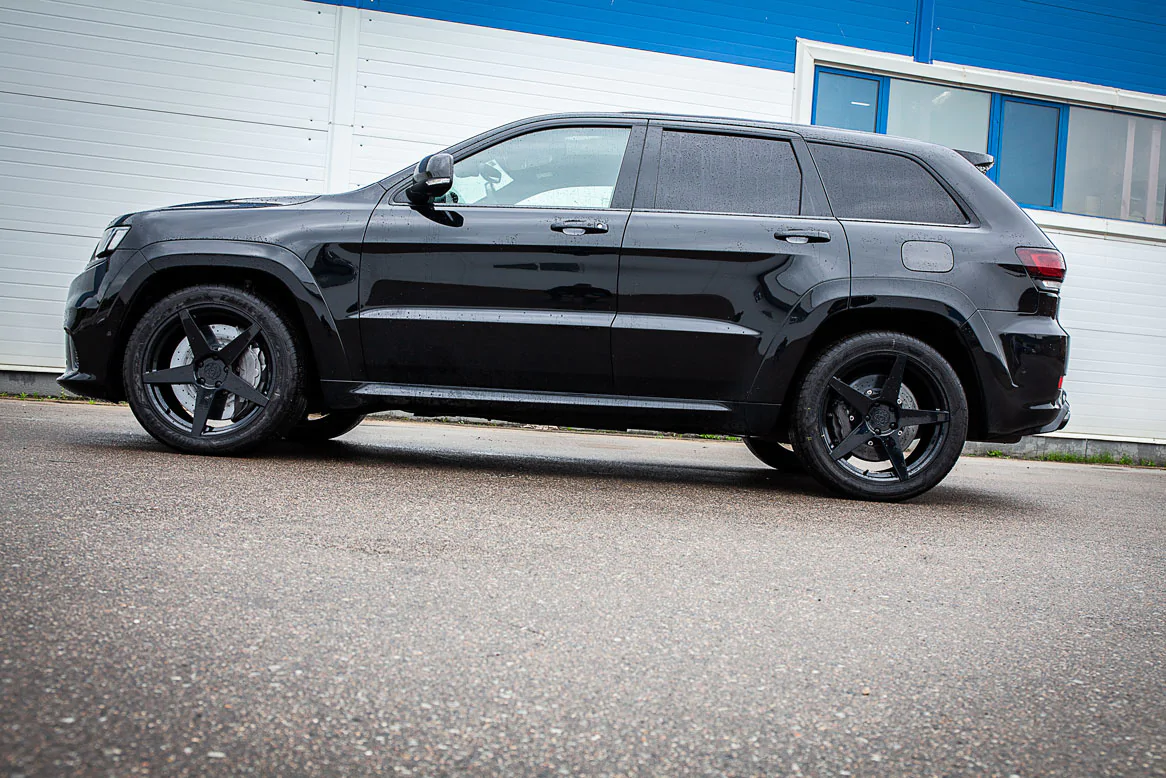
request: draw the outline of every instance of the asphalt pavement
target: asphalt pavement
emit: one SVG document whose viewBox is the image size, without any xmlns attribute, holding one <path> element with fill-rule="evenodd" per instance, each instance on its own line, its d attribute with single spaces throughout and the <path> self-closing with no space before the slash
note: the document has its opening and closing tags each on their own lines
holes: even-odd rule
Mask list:
<svg viewBox="0 0 1166 778">
<path fill-rule="evenodd" d="M 143 433 L 125 407 L 0 400 L 0 775 L 853 775 L 1086 776 L 1166 774 L 1166 470 L 964 458 L 941 486 L 906 505 L 869 504 L 831 497 L 807 478 L 768 471 L 737 442 L 400 422 L 367 422 L 338 442 L 311 447 L 283 443 L 247 458 L 209 458 L 174 454 Z"/>
</svg>

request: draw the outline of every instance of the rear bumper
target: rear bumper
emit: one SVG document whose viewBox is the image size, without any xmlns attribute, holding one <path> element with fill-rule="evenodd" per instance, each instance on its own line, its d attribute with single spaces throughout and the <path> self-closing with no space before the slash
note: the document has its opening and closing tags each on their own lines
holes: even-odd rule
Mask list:
<svg viewBox="0 0 1166 778">
<path fill-rule="evenodd" d="M 1052 421 L 1037 431 L 1037 433 L 1046 433 L 1059 431 L 1064 428 L 1068 424 L 1070 417 L 1070 408 L 1067 393 L 1062 390 L 1054 406 L 1058 408 L 1057 414 L 1053 421 Z"/>
<path fill-rule="evenodd" d="M 997 311 L 978 311 L 967 323 L 981 388 L 982 423 L 971 439 L 995 441 L 1014 440 L 1020 436 L 1060 430 L 1069 422 L 1069 402 L 1060 385 L 1068 367 L 1069 336 L 1055 319 L 1046 316 Z"/>
</svg>

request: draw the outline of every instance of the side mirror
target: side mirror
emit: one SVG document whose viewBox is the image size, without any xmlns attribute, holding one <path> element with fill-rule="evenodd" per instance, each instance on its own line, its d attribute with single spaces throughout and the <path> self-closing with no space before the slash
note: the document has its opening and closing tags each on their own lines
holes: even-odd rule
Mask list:
<svg viewBox="0 0 1166 778">
<path fill-rule="evenodd" d="M 453 178 L 453 157 L 447 153 L 437 153 L 423 158 L 416 167 L 413 174 L 413 182 L 406 191 L 407 198 L 414 204 L 426 203 L 431 200 L 448 192 L 452 186 Z"/>
</svg>

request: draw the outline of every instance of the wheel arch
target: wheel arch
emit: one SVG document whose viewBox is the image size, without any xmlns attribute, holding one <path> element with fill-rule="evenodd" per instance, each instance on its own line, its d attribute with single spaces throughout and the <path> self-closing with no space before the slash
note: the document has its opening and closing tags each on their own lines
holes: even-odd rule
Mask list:
<svg viewBox="0 0 1166 778">
<path fill-rule="evenodd" d="M 982 434 L 986 424 L 983 382 L 976 366 L 975 351 L 977 340 L 966 320 L 975 312 L 974 306 L 961 293 L 943 296 L 948 299 L 909 297 L 898 295 L 867 295 L 850 297 L 845 305 L 832 304 L 817 316 L 807 316 L 807 321 L 817 321 L 813 331 L 786 350 L 786 363 L 776 373 L 785 377 L 780 387 L 781 408 L 775 429 L 776 437 L 785 440 L 794 393 L 818 355 L 835 343 L 851 335 L 877 330 L 896 331 L 919 339 L 934 348 L 951 363 L 965 391 L 969 415 L 969 439 L 975 439 Z"/>
<path fill-rule="evenodd" d="M 260 295 L 284 312 L 308 349 L 309 400 L 318 401 L 320 379 L 345 380 L 351 374 L 346 352 L 335 321 L 314 279 L 302 261 L 292 252 L 275 245 L 229 241 L 190 240 L 156 243 L 141 250 L 147 263 L 123 286 L 120 303 L 124 308 L 111 357 L 109 376 L 120 376 L 125 347 L 134 326 L 150 306 L 177 290 L 205 284 L 219 284 L 237 287 Z"/>
</svg>

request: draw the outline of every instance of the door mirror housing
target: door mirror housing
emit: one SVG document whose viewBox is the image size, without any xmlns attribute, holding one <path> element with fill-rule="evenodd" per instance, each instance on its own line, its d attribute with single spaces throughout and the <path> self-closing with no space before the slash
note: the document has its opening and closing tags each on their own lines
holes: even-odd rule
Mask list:
<svg viewBox="0 0 1166 778">
<path fill-rule="evenodd" d="M 453 157 L 447 153 L 437 153 L 423 158 L 417 165 L 413 174 L 413 182 L 406 190 L 406 195 L 413 204 L 421 204 L 429 202 L 434 198 L 445 194 L 451 189 L 453 180 Z"/>
</svg>

